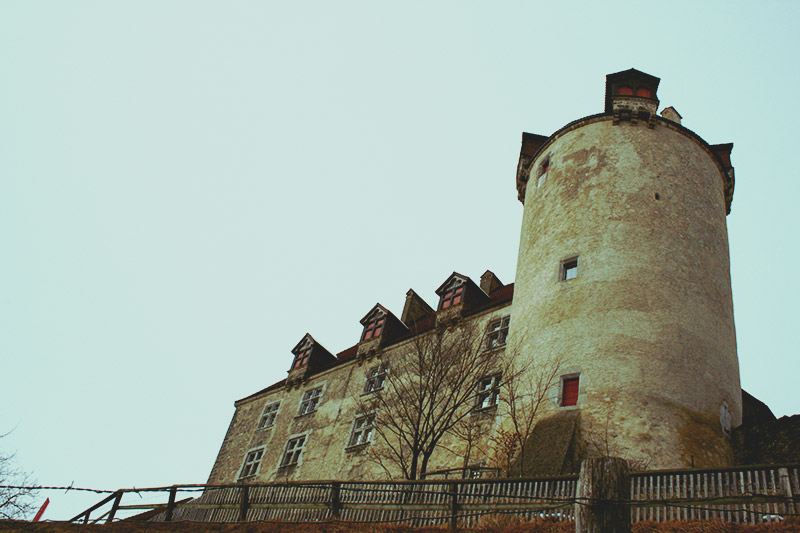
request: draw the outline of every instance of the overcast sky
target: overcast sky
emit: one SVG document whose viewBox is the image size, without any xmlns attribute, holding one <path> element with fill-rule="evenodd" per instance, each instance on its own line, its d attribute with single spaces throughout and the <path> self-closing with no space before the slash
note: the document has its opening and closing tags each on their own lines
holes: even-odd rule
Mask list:
<svg viewBox="0 0 800 533">
<path fill-rule="evenodd" d="M 733 142 L 736 187 L 729 227 L 734 301 L 742 386 L 783 416 L 800 411 L 797 302 L 800 298 L 795 207 L 800 191 L 796 159 L 799 77 L 796 2 L 469 2 L 68 1 L 6 0 L 0 3 L 0 374 L 0 433 L 13 430 L 0 444 L 44 484 L 113 488 L 205 482 L 233 413 L 233 402 L 285 377 L 292 348 L 307 331 L 334 354 L 357 342 L 360 319 L 378 301 L 399 315 L 409 287 L 435 305 L 434 289 L 454 270 L 476 279 L 489 268 L 506 284 L 514 279 L 522 210 L 514 181 L 522 131 L 549 135 L 569 121 L 603 111 L 605 74 L 634 67 L 661 78 L 661 107 L 676 106 L 687 126 L 711 144 Z M 96 496 L 53 491 L 46 519 L 66 519 L 100 499 Z"/>
</svg>

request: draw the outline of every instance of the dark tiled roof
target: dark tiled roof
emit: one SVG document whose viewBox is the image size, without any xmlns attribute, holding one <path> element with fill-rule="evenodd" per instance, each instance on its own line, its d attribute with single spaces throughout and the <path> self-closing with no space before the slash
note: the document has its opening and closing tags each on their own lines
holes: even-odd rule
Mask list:
<svg viewBox="0 0 800 533">
<path fill-rule="evenodd" d="M 512 300 L 515 285 L 511 283 L 493 290 L 489 296 L 489 301 L 485 304 L 469 312 L 470 316 L 489 309 Z M 396 339 L 392 344 L 396 344 L 413 336 L 422 333 L 431 329 L 435 326 L 436 320 L 436 312 L 432 312 L 411 324 L 407 325 L 410 328 L 408 333 Z M 336 361 L 331 364 L 319 369 L 319 372 L 333 368 L 355 358 L 357 354 L 358 343 L 336 354 Z M 284 379 L 248 396 L 238 400 L 235 404 L 245 401 L 263 394 L 280 388 L 285 385 L 286 380 Z"/>
</svg>

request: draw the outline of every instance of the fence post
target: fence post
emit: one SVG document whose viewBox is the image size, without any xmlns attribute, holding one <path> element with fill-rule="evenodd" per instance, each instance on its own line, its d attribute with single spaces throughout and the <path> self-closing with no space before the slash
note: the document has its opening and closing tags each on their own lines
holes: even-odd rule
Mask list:
<svg viewBox="0 0 800 533">
<path fill-rule="evenodd" d="M 789 468 L 783 467 L 778 469 L 780 489 L 781 494 L 787 499 L 786 508 L 787 514 L 795 514 L 797 510 L 794 501 L 788 469 Z"/>
<path fill-rule="evenodd" d="M 247 520 L 247 514 L 249 507 L 249 486 L 245 485 L 239 485 L 240 495 L 239 518 L 239 522 L 243 522 Z"/>
<path fill-rule="evenodd" d="M 177 488 L 176 486 L 171 487 L 169 492 L 169 496 L 165 518 L 165 522 L 169 522 L 172 521 L 174 508 L 175 508 L 175 503 Z"/>
<path fill-rule="evenodd" d="M 332 518 L 338 520 L 340 519 L 341 501 L 341 482 L 331 482 L 330 499 L 330 507 Z"/>
<path fill-rule="evenodd" d="M 621 458 L 604 457 L 587 459 L 582 462 L 576 491 L 575 516 L 575 533 L 631 533 L 630 494 L 630 478 L 627 462 Z"/>
<path fill-rule="evenodd" d="M 450 495 L 450 515 L 449 526 L 451 531 L 456 531 L 458 524 L 458 512 L 459 508 L 458 501 L 458 494 L 459 484 L 455 482 L 448 483 L 448 491 Z"/>
<path fill-rule="evenodd" d="M 124 491 L 120 490 L 116 492 L 113 504 L 108 516 L 106 523 L 112 523 L 116 513 L 119 507 L 123 493 Z"/>
</svg>

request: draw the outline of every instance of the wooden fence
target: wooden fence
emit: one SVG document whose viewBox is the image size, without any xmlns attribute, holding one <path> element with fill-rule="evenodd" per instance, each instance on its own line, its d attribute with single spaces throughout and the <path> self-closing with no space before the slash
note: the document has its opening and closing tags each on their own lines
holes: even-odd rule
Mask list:
<svg viewBox="0 0 800 533">
<path fill-rule="evenodd" d="M 590 503 L 576 500 L 578 475 L 535 479 L 474 479 L 423 481 L 373 482 L 317 482 L 258 485 L 187 485 L 146 489 L 120 490 L 74 518 L 73 521 L 114 520 L 119 510 L 152 510 L 148 519 L 155 521 L 194 521 L 213 522 L 268 521 L 312 522 L 328 520 L 379 523 L 403 523 L 413 527 L 445 524 L 451 527 L 474 527 L 484 515 L 513 514 L 526 521 L 541 519 L 573 522 L 575 507 Z M 779 520 L 797 514 L 800 491 L 800 465 L 699 470 L 651 471 L 631 474 L 630 500 L 611 502 L 615 505 L 630 505 L 631 521 L 654 520 L 721 519 L 733 522 L 756 523 Z M 168 503 L 125 505 L 124 499 L 130 493 L 168 491 Z M 178 502 L 178 495 L 188 491 L 203 491 L 199 497 Z M 91 515 L 110 505 L 110 509 L 92 520 Z"/>
</svg>

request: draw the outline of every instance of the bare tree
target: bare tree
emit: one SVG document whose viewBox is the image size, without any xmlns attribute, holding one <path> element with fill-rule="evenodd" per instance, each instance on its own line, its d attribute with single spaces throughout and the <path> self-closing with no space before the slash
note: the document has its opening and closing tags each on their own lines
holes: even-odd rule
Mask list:
<svg viewBox="0 0 800 533">
<path fill-rule="evenodd" d="M 493 370 L 493 359 L 484 349 L 483 332 L 478 332 L 474 324 L 460 322 L 445 326 L 438 326 L 431 331 L 415 336 L 406 347 L 390 361 L 391 373 L 384 387 L 362 402 L 361 410 L 374 413 L 374 425 L 377 441 L 370 451 L 371 457 L 383 467 L 387 474 L 391 475 L 398 468 L 406 480 L 420 479 L 426 473 L 430 458 L 445 436 L 450 433 L 468 417 L 475 407 L 476 382 Z"/>
<path fill-rule="evenodd" d="M 33 484 L 30 474 L 19 469 L 15 463 L 15 455 L 0 451 L 0 519 L 23 519 L 36 509 L 31 500 L 35 495 L 35 490 L 31 488 Z M 9 434 L 7 433 L 0 436 L 1 439 Z"/>
<path fill-rule="evenodd" d="M 499 401 L 509 421 L 509 429 L 496 432 L 492 439 L 496 451 L 495 460 L 507 476 L 522 475 L 525 463 L 526 443 L 540 417 L 548 409 L 548 401 L 558 385 L 562 364 L 560 358 L 551 358 L 537 365 L 522 360 L 517 350 L 508 347 L 502 359 L 503 379 Z"/>
</svg>

